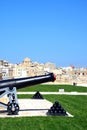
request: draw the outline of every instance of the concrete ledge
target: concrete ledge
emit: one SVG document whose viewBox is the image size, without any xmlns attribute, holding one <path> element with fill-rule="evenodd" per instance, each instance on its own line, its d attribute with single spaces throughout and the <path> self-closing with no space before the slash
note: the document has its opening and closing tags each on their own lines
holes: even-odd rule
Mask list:
<svg viewBox="0 0 87 130">
<path fill-rule="evenodd" d="M 87 92 L 39 92 L 43 95 L 87 95 Z M 37 92 L 17 92 L 18 95 L 23 94 L 35 94 Z"/>
</svg>

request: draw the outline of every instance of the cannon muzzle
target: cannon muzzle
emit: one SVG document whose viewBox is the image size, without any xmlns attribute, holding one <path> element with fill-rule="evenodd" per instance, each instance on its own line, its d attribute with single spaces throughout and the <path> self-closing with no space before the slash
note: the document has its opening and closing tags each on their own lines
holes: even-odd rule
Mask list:
<svg viewBox="0 0 87 130">
<path fill-rule="evenodd" d="M 24 88 L 25 87 L 34 85 L 48 82 L 53 81 L 51 82 L 55 81 L 56 78 L 54 74 L 53 73 L 49 73 L 49 74 L 37 76 L 30 77 L 20 78 L 13 79 L 3 80 L 0 81 L 0 89 L 8 87 L 11 89 L 14 87 L 16 87 L 16 89 Z"/>
</svg>

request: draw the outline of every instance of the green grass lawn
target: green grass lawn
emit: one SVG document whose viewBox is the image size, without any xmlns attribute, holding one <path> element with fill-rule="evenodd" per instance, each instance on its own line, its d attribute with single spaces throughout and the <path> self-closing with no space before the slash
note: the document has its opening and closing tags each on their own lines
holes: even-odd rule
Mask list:
<svg viewBox="0 0 87 130">
<path fill-rule="evenodd" d="M 44 85 L 40 84 L 42 85 L 37 85 L 33 86 L 20 89 L 17 91 L 22 91 L 20 92 L 24 91 L 22 92 L 26 91 L 24 92 L 29 91 L 35 91 L 48 92 L 58 92 L 60 88 L 61 89 L 64 89 L 64 91 L 69 92 L 73 91 L 82 92 L 87 92 L 87 87 L 76 86 L 70 85 L 46 85 L 48 84 Z"/>
<path fill-rule="evenodd" d="M 74 116 L 73 118 L 69 117 L 59 116 L 55 116 L 39 117 L 34 117 L 12 118 L 0 118 L 0 130 L 29 130 L 27 129 L 32 130 L 87 130 L 87 96 L 82 96 L 60 95 L 43 95 L 44 98 L 54 103 L 55 101 L 59 101 L 59 102 L 64 108 L 67 111 Z M 32 97 L 32 95 L 18 95 L 19 98 L 28 98 Z M 80 93 L 82 89 L 83 92 L 83 90 L 84 89 L 79 87 L 79 88 Z M 70 88 L 68 89 L 69 86 L 67 86 L 67 89 L 68 91 Z M 74 88 L 72 87 L 71 87 L 72 89 Z M 54 87 L 55 89 L 55 84 Z M 76 86 L 75 88 L 77 89 Z M 34 89 L 33 91 L 35 91 Z M 43 87 L 44 89 L 44 86 Z"/>
<path fill-rule="evenodd" d="M 31 117 L 15 118 L 3 118 L 5 119 L 0 118 L 0 130 L 16 130 L 14 129 L 23 130 L 21 129 L 26 130 L 28 129 L 33 130 L 86 130 L 87 128 L 87 96 L 78 96 L 62 95 L 44 95 L 45 98 L 53 102 L 57 101 L 61 102 L 60 103 L 64 108 L 64 109 L 73 115 L 75 116 L 73 118 L 69 117 L 52 116 L 42 117 Z"/>
</svg>

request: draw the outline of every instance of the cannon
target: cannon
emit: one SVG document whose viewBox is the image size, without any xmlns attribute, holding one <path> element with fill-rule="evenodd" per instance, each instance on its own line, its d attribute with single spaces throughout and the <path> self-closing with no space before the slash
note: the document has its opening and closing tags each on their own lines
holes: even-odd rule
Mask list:
<svg viewBox="0 0 87 130">
<path fill-rule="evenodd" d="M 36 76 L 30 77 L 19 78 L 11 79 L 1 80 L 0 83 L 0 98 L 1 98 L 6 95 L 7 95 L 8 99 L 9 100 L 7 104 L 6 104 L 2 102 L 0 102 L 0 106 L 6 108 L 9 115 L 17 115 L 19 111 L 19 107 L 17 95 L 17 91 L 15 90 L 27 87 L 34 85 L 35 85 L 48 82 L 54 82 L 56 79 L 55 75 L 52 73 L 48 73 L 48 74 Z"/>
</svg>

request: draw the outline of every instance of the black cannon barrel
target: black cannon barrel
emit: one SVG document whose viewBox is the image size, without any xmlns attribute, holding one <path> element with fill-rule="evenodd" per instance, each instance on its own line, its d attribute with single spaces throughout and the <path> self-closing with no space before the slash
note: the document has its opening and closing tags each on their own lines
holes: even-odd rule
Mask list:
<svg viewBox="0 0 87 130">
<path fill-rule="evenodd" d="M 11 88 L 16 87 L 18 89 L 23 88 L 29 86 L 36 85 L 37 84 L 44 83 L 52 81 L 52 82 L 56 80 L 56 78 L 54 74 L 53 73 L 49 73 L 49 74 L 37 76 L 30 77 L 20 78 L 13 79 L 1 80 L 0 83 L 0 89 L 8 87 Z"/>
</svg>

